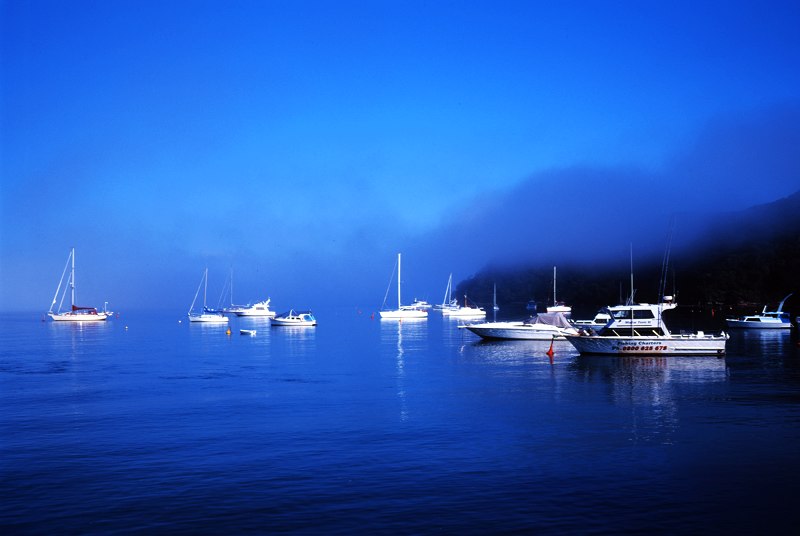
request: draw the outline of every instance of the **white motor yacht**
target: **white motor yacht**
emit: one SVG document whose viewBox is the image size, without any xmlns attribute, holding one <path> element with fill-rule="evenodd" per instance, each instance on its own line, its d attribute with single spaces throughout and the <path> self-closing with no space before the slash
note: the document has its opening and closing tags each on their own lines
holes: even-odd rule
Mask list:
<svg viewBox="0 0 800 536">
<path fill-rule="evenodd" d="M 719 334 L 706 334 L 701 331 L 689 334 L 671 334 L 662 319 L 663 312 L 677 307 L 677 303 L 664 301 L 658 304 L 630 304 L 608 307 L 607 312 L 611 317 L 611 321 L 597 333 L 592 330 L 582 330 L 576 335 L 565 336 L 581 354 L 591 354 L 625 356 L 634 355 L 724 355 L 729 336 L 723 332 Z"/>
<path fill-rule="evenodd" d="M 522 321 L 487 322 L 475 324 L 468 324 L 458 327 L 467 329 L 479 336 L 486 339 L 546 340 L 564 340 L 567 334 L 578 334 L 578 330 L 570 324 L 567 318 L 561 313 L 540 313 Z"/>
<path fill-rule="evenodd" d="M 269 297 L 267 300 L 256 303 L 248 307 L 244 307 L 235 311 L 236 316 L 255 317 L 275 317 L 277 313 L 269 308 L 270 301 Z"/>
</svg>

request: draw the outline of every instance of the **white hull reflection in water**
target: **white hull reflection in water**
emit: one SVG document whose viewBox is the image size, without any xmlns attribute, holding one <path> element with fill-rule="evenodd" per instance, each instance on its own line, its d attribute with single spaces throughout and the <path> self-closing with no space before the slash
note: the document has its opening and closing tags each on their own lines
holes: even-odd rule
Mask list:
<svg viewBox="0 0 800 536">
<path fill-rule="evenodd" d="M 410 413 L 408 401 L 408 394 L 407 361 L 416 362 L 421 358 L 426 359 L 425 349 L 428 343 L 428 324 L 427 319 L 404 319 L 400 321 L 388 321 L 382 318 L 379 323 L 380 327 L 380 352 L 383 359 L 394 361 L 394 370 L 395 392 L 398 405 L 398 416 L 401 422 L 408 420 Z"/>
<path fill-rule="evenodd" d="M 468 342 L 470 352 L 480 359 L 488 363 L 501 363 L 511 365 L 515 364 L 524 365 L 545 365 L 549 366 L 572 362 L 579 354 L 569 342 L 563 339 L 547 340 L 534 340 L 518 339 L 511 342 L 498 339 L 486 339 L 476 340 L 471 338 Z M 552 351 L 552 361 L 548 352 Z"/>
<path fill-rule="evenodd" d="M 634 381 L 649 383 L 653 382 L 666 384 L 671 382 L 694 383 L 719 382 L 728 380 L 728 376 L 725 359 L 712 356 L 626 356 L 611 360 L 601 356 L 580 356 L 575 363 L 575 369 L 590 371 L 594 373 L 608 374 L 611 380 L 622 380 L 622 384 Z"/>
</svg>

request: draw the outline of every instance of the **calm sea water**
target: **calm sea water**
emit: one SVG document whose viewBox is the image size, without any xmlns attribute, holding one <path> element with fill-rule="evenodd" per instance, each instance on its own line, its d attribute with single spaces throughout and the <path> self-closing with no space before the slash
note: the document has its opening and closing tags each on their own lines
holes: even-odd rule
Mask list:
<svg viewBox="0 0 800 536">
<path fill-rule="evenodd" d="M 211 533 L 267 532 L 404 534 L 435 533 L 759 533 L 795 526 L 800 485 L 800 350 L 794 333 L 733 333 L 726 358 L 588 358 L 578 356 L 568 343 L 555 343 L 553 362 L 545 355 L 550 344 L 520 341 L 485 343 L 433 312 L 428 322 L 388 322 L 346 309 L 318 312 L 319 326 L 313 329 L 272 328 L 258 320 L 234 319 L 230 337 L 223 327 L 179 324 L 180 315 L 124 314 L 111 322 L 94 325 L 66 325 L 40 321 L 39 314 L 0 316 L 0 527 L 7 533 L 121 533 L 130 532 Z M 239 327 L 258 329 L 256 337 L 239 336 Z"/>
</svg>

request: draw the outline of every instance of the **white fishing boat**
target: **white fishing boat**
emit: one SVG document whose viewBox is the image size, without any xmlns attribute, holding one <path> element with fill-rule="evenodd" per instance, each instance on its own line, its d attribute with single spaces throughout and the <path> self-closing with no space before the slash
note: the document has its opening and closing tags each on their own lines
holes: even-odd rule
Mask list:
<svg viewBox="0 0 800 536">
<path fill-rule="evenodd" d="M 202 323 L 227 323 L 230 319 L 219 312 L 209 310 L 206 306 L 207 286 L 207 267 L 204 272 L 192 303 L 188 313 L 189 322 Z M 201 313 L 194 313 L 193 310 L 201 288 L 203 288 L 204 293 L 203 298 L 203 309 Z"/>
<path fill-rule="evenodd" d="M 269 297 L 267 300 L 253 304 L 253 305 L 240 308 L 234 311 L 237 316 L 250 317 L 275 317 L 277 313 L 269 308 L 270 301 Z"/>
<path fill-rule="evenodd" d="M 760 314 L 749 315 L 738 318 L 730 318 L 726 319 L 726 323 L 729 328 L 764 329 L 790 329 L 792 326 L 789 313 L 781 311 L 785 302 L 794 293 L 790 293 L 781 301 L 777 310 L 768 312 L 766 304 Z"/>
<path fill-rule="evenodd" d="M 415 309 L 402 306 L 401 297 L 401 254 L 398 252 L 397 261 L 397 296 L 398 308 L 393 310 L 380 310 L 380 317 L 383 319 L 418 319 L 427 318 L 428 314 L 428 311 L 424 309 Z M 384 305 L 385 305 L 391 283 L 391 280 L 384 299 Z"/>
<path fill-rule="evenodd" d="M 611 317 L 611 321 L 598 332 L 581 329 L 577 335 L 566 335 L 566 337 L 581 354 L 590 354 L 624 356 L 637 355 L 725 355 L 726 343 L 729 337 L 726 333 L 708 334 L 701 331 L 687 334 L 671 334 L 662 318 L 662 312 L 676 308 L 678 304 L 665 300 L 658 304 L 634 303 L 609 307 L 605 310 Z"/>
<path fill-rule="evenodd" d="M 48 316 L 54 321 L 87 322 L 105 321 L 110 317 L 110 313 L 102 312 L 98 312 L 95 307 L 86 307 L 76 305 L 75 264 L 75 249 L 72 248 L 52 301 Z M 57 313 L 54 310 L 67 270 L 71 266 L 67 281 L 59 305 Z M 67 311 L 61 311 L 68 287 L 70 289 L 71 303 L 71 308 Z"/>
<path fill-rule="evenodd" d="M 577 335 L 578 331 L 562 313 L 540 313 L 522 321 L 487 322 L 475 324 L 468 324 L 458 327 L 466 329 L 485 339 L 532 340 L 564 340 L 567 335 Z"/>
<path fill-rule="evenodd" d="M 443 315 L 453 318 L 466 318 L 485 317 L 486 313 L 484 309 L 475 305 L 470 305 L 466 295 L 464 297 L 464 306 L 457 306 L 456 308 L 446 309 L 442 310 Z"/>
<path fill-rule="evenodd" d="M 566 305 L 562 302 L 558 302 L 556 292 L 557 285 L 556 284 L 556 268 L 554 265 L 553 272 L 553 305 L 546 308 L 548 313 L 561 313 L 568 317 L 571 315 L 572 310 L 570 306 Z"/>
<path fill-rule="evenodd" d="M 311 311 L 296 311 L 292 309 L 289 311 L 273 317 L 270 321 L 272 326 L 294 326 L 305 327 L 316 326 L 317 320 Z"/>
</svg>

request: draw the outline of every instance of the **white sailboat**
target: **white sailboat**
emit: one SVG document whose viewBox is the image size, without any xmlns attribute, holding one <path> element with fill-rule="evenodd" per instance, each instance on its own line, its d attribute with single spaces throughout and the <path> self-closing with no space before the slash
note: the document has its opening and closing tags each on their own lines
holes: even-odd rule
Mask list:
<svg viewBox="0 0 800 536">
<path fill-rule="evenodd" d="M 382 319 L 420 319 L 427 318 L 428 314 L 427 310 L 407 307 L 402 307 L 401 296 L 401 254 L 398 252 L 397 261 L 397 299 L 398 305 L 397 309 L 391 310 L 381 310 L 380 315 Z M 387 297 L 388 295 L 388 287 L 387 289 Z"/>
<path fill-rule="evenodd" d="M 240 314 L 238 313 L 250 307 L 250 305 L 238 305 L 234 304 L 233 291 L 233 270 L 231 267 L 229 279 L 224 285 L 218 301 L 218 305 L 216 310 L 210 312 L 220 312 L 224 314 Z M 229 293 L 230 305 L 224 306 L 222 305 L 223 299 L 227 292 Z"/>
<path fill-rule="evenodd" d="M 105 321 L 111 315 L 105 312 L 98 312 L 96 308 L 77 306 L 75 302 L 76 293 L 75 276 L 75 249 L 72 248 L 54 296 L 48 315 L 53 321 L 91 322 L 98 321 Z M 70 274 L 59 304 L 58 312 L 54 312 L 55 305 L 68 268 L 71 264 Z M 61 307 L 65 298 L 67 287 L 69 287 L 71 296 L 71 309 L 62 313 Z"/>
<path fill-rule="evenodd" d="M 553 272 L 553 306 L 547 307 L 547 313 L 561 313 L 568 317 L 571 315 L 571 307 L 557 301 L 556 290 L 556 268 L 554 265 Z"/>
<path fill-rule="evenodd" d="M 453 318 L 461 318 L 468 317 L 472 318 L 477 317 L 485 317 L 486 313 L 484 309 L 480 307 L 470 305 L 466 295 L 464 297 L 464 306 L 457 306 L 451 309 L 443 310 L 443 315 Z"/>
<path fill-rule="evenodd" d="M 202 277 L 196 293 L 188 313 L 189 322 L 216 323 L 226 323 L 230 320 L 221 313 L 209 311 L 206 306 L 207 282 L 207 268 L 206 268 Z M 196 302 L 201 286 L 204 290 L 203 303 L 203 311 L 200 313 L 193 313 L 194 306 Z"/>
<path fill-rule="evenodd" d="M 445 292 L 442 303 L 434 306 L 434 309 L 441 311 L 445 315 L 450 311 L 458 308 L 457 300 L 452 298 L 452 272 L 449 276 Z"/>
</svg>

